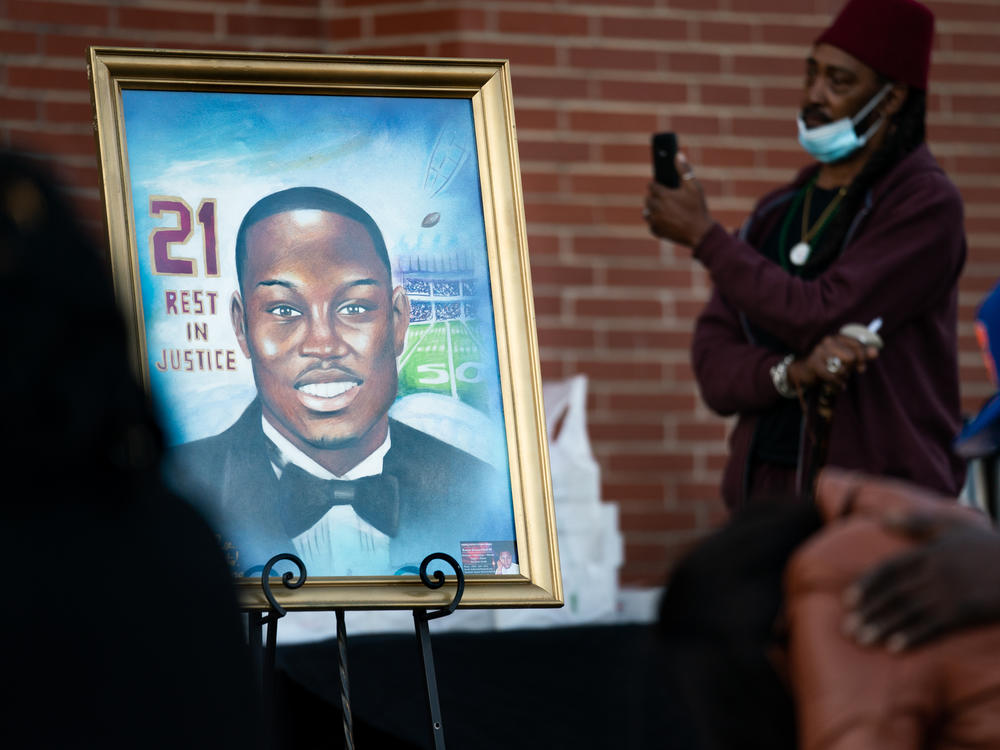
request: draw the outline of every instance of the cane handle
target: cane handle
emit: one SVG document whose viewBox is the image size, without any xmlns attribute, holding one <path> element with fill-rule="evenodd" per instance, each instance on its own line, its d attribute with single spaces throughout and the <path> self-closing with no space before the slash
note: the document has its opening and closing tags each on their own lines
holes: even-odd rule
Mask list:
<svg viewBox="0 0 1000 750">
<path fill-rule="evenodd" d="M 842 326 L 840 330 L 840 334 L 854 339 L 864 346 L 879 349 L 883 348 L 883 342 L 880 336 L 869 328 L 861 324 L 853 323 Z"/>
</svg>

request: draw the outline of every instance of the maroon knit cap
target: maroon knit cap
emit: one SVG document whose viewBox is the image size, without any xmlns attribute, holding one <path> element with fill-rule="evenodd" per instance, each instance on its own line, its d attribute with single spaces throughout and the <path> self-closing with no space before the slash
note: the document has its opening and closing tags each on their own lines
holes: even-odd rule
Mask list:
<svg viewBox="0 0 1000 750">
<path fill-rule="evenodd" d="M 923 90 L 927 89 L 934 28 L 934 15 L 928 8 L 915 0 L 848 0 L 830 27 L 817 38 L 816 43 L 826 43 L 845 51 L 890 80 L 903 83 Z"/>
</svg>

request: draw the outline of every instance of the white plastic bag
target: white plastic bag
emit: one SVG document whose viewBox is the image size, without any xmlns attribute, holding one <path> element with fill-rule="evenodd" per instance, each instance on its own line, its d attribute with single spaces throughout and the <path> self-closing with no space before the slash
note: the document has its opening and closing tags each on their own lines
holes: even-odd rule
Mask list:
<svg viewBox="0 0 1000 750">
<path fill-rule="evenodd" d="M 600 502 L 600 470 L 591 450 L 586 428 L 587 378 L 583 375 L 576 375 L 564 381 L 543 384 L 543 392 L 565 604 L 562 609 L 496 610 L 497 628 L 539 627 L 615 621 L 618 595 L 618 571 L 623 559 L 621 535 L 618 530 L 618 505 Z"/>
</svg>

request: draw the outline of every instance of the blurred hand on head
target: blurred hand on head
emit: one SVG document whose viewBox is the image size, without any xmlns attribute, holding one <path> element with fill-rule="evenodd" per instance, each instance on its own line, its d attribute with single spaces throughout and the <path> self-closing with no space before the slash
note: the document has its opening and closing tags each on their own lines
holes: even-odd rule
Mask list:
<svg viewBox="0 0 1000 750">
<path fill-rule="evenodd" d="M 881 564 L 863 576 L 844 593 L 848 612 L 843 625 L 845 633 L 863 645 L 883 644 L 892 651 L 901 651 L 958 628 L 1000 620 L 1000 534 L 977 524 L 952 518 L 944 519 L 920 513 L 889 516 L 885 522 L 888 529 L 918 541 L 917 546 Z"/>
</svg>

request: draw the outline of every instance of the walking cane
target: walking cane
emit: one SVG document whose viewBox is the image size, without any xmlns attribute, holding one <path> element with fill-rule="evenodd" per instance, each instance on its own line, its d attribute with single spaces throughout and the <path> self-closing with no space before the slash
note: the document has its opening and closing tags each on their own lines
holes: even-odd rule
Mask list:
<svg viewBox="0 0 1000 750">
<path fill-rule="evenodd" d="M 816 406 L 817 421 L 811 453 L 806 475 L 807 481 L 804 485 L 809 498 L 813 498 L 815 493 L 815 484 L 819 471 L 825 464 L 827 459 L 834 407 L 838 391 L 836 385 L 824 381 L 821 385 Z M 865 347 L 871 347 L 882 350 L 883 342 L 878 333 L 882 323 L 881 318 L 876 318 L 867 326 L 860 324 L 847 324 L 840 329 L 839 334 L 855 339 Z"/>
</svg>

